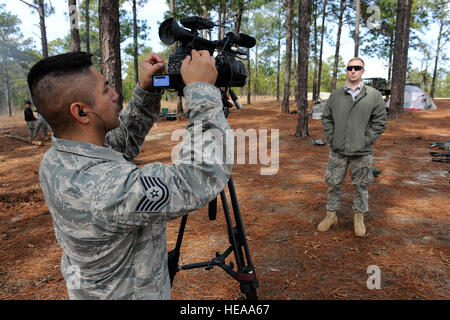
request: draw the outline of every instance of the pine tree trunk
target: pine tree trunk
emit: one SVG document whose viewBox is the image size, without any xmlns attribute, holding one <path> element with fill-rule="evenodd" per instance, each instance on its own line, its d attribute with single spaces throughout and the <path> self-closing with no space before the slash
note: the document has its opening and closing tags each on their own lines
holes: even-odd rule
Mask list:
<svg viewBox="0 0 450 320">
<path fill-rule="evenodd" d="M 48 56 L 48 47 L 46 31 L 45 19 L 44 0 L 39 0 L 38 5 L 39 5 L 38 10 L 40 21 L 39 26 L 40 24 L 41 40 L 43 58 L 47 58 Z"/>
<path fill-rule="evenodd" d="M 276 100 L 279 101 L 280 99 L 280 81 L 281 63 L 281 40 L 279 37 L 278 41 L 277 56 L 277 83 L 276 96 Z"/>
<path fill-rule="evenodd" d="M 176 18 L 175 15 L 176 11 L 175 4 L 175 0 L 170 0 L 170 9 L 172 13 L 172 17 L 175 19 Z"/>
<path fill-rule="evenodd" d="M 137 19 L 136 4 L 136 0 L 132 1 L 133 21 L 133 41 L 134 39 L 133 48 L 134 67 L 135 73 L 135 82 L 136 84 L 139 80 L 139 75 L 138 54 L 138 34 Z"/>
<path fill-rule="evenodd" d="M 258 78 L 258 45 L 257 45 L 253 48 L 255 48 L 255 58 L 254 69 L 255 73 L 253 85 L 254 87 L 253 91 L 255 98 L 258 94 L 257 80 Z"/>
<path fill-rule="evenodd" d="M 218 26 L 219 24 L 218 33 L 218 39 L 221 40 L 224 38 L 224 30 L 225 28 L 223 18 L 223 9 L 226 4 L 222 3 L 220 3 L 218 13 Z"/>
<path fill-rule="evenodd" d="M 289 108 L 290 86 L 291 71 L 292 49 L 292 40 L 293 30 L 294 10 L 293 8 L 294 4 L 294 0 L 286 0 L 286 8 L 287 12 L 285 24 L 286 24 L 286 62 L 284 82 L 284 92 L 283 101 L 281 107 L 281 112 L 285 113 L 289 113 Z"/>
<path fill-rule="evenodd" d="M 355 16 L 356 14 L 355 23 L 355 40 L 354 38 L 355 44 L 354 53 L 354 57 L 358 57 L 359 53 L 359 34 L 360 16 L 360 0 L 356 0 L 356 11 Z"/>
<path fill-rule="evenodd" d="M 241 23 L 243 14 L 243 2 L 240 2 L 239 5 L 238 10 L 236 14 L 235 27 L 235 32 L 238 33 L 240 32 Z M 224 13 L 226 14 L 226 10 Z"/>
<path fill-rule="evenodd" d="M 394 36 L 392 35 L 390 39 L 389 57 L 388 66 L 388 81 L 390 81 L 392 77 L 392 62 L 393 54 L 394 40 Z"/>
<path fill-rule="evenodd" d="M 298 95 L 297 100 L 300 102 L 298 106 L 298 112 L 297 127 L 295 135 L 296 137 L 303 138 L 309 137 L 308 126 L 308 114 L 307 116 L 308 108 L 307 94 L 308 72 L 308 54 L 299 54 L 302 52 L 309 52 L 310 19 L 311 15 L 312 5 L 311 0 L 299 0 L 299 11 L 298 42 L 298 48 L 299 52 L 298 57 L 298 67 L 297 71 L 298 75 L 298 88 L 296 88 L 296 95 Z"/>
<path fill-rule="evenodd" d="M 293 33 L 293 42 L 292 40 L 293 46 L 292 57 L 294 74 L 294 96 L 295 104 L 298 106 L 300 102 L 296 99 L 298 99 L 298 95 L 297 95 L 295 90 L 299 89 L 298 88 L 298 78 L 299 76 L 297 72 L 295 72 L 297 69 L 297 58 L 299 53 L 298 51 L 297 44 L 298 38 L 295 31 L 296 31 L 294 26 Z"/>
<path fill-rule="evenodd" d="M 182 114 L 183 112 L 183 100 L 182 96 L 177 96 L 177 115 Z M 171 13 L 172 11 L 172 16 L 175 20 L 176 16 L 176 11 L 175 0 L 170 0 L 170 4 L 169 2 Z M 177 48 L 177 43 L 176 41 L 173 48 L 173 52 L 175 52 Z"/>
<path fill-rule="evenodd" d="M 8 110 L 8 114 L 11 118 L 12 114 L 11 104 L 10 97 L 9 76 L 7 65 L 7 57 L 5 56 L 3 56 L 3 69 L 5 76 L 4 82 L 5 98 L 6 106 Z"/>
<path fill-rule="evenodd" d="M 312 98 L 314 102 L 317 98 L 317 70 L 318 66 L 317 45 L 317 16 L 316 12 L 313 14 L 314 18 L 314 22 L 313 29 L 314 34 L 313 55 L 313 89 Z M 318 1 L 316 0 L 316 7 Z M 300 44 L 299 46 L 299 51 L 300 49 Z M 317 10 L 317 9 L 318 8 L 314 9 Z"/>
<path fill-rule="evenodd" d="M 336 43 L 335 54 L 335 58 L 333 67 L 332 86 L 331 85 L 332 91 L 336 89 L 337 80 L 337 76 L 339 61 L 340 41 L 342 29 L 343 20 L 343 16 L 345 4 L 345 0 L 341 0 L 340 3 L 340 8 L 338 26 L 337 36 Z"/>
<path fill-rule="evenodd" d="M 435 91 L 435 87 L 437 75 L 438 64 L 438 60 L 440 52 L 440 46 L 444 24 L 445 22 L 441 18 L 440 22 L 440 26 L 438 39 L 436 52 L 434 69 L 433 74 L 430 94 L 431 98 L 434 98 Z"/>
<path fill-rule="evenodd" d="M 280 23 L 278 30 L 278 36 L 277 55 L 277 85 L 276 98 L 278 102 L 280 99 L 280 81 L 281 61 L 281 14 L 281 3 L 280 5 L 278 15 L 278 16 Z"/>
<path fill-rule="evenodd" d="M 408 53 L 409 30 L 411 13 L 411 6 L 412 0 L 399 0 L 397 6 L 397 16 L 395 32 L 394 53 L 392 76 L 391 95 L 389 113 L 389 117 L 392 119 L 397 119 L 399 114 L 404 112 L 403 106 L 404 104 L 404 94 L 406 78 L 407 59 Z"/>
<path fill-rule="evenodd" d="M 119 0 L 99 0 L 98 14 L 99 18 L 99 29 L 101 61 L 101 71 L 108 81 L 110 85 L 119 95 L 119 105 L 122 106 L 123 100 L 122 94 L 121 71 L 120 35 L 119 20 Z"/>
<path fill-rule="evenodd" d="M 80 38 L 78 22 L 78 13 L 76 0 L 69 0 L 68 2 L 69 14 L 70 29 L 71 41 L 71 51 L 74 52 L 79 52 L 81 51 L 80 44 Z"/>
<path fill-rule="evenodd" d="M 86 51 L 87 53 L 91 53 L 90 44 L 90 19 L 89 10 L 90 0 L 85 0 L 85 18 L 86 24 L 85 22 L 86 34 Z"/>
<path fill-rule="evenodd" d="M 327 0 L 324 0 L 322 16 L 322 24 L 321 39 L 320 46 L 319 61 L 318 80 L 317 91 L 318 89 L 317 97 L 319 98 L 320 96 L 321 88 L 321 78 L 322 66 L 323 46 L 325 30 L 325 22 L 326 12 Z"/>
</svg>

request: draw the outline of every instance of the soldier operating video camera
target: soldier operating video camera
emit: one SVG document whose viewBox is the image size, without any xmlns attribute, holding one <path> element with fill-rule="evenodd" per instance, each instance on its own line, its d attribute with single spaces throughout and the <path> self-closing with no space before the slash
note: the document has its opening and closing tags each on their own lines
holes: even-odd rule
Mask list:
<svg viewBox="0 0 450 320">
<path fill-rule="evenodd" d="M 172 18 L 167 19 L 160 25 L 159 32 L 159 36 L 162 42 L 168 45 L 172 44 L 176 41 L 180 41 L 180 46 L 177 48 L 175 53 L 170 55 L 167 70 L 167 74 L 153 75 L 153 83 L 155 87 L 174 89 L 179 95 L 183 94 L 184 84 L 181 75 L 180 70 L 183 60 L 190 54 L 192 49 L 199 50 L 208 50 L 212 56 L 217 49 L 216 62 L 216 67 L 218 72 L 218 76 L 215 86 L 222 88 L 224 104 L 227 104 L 227 110 L 230 106 L 227 93 L 229 91 L 230 95 L 238 110 L 242 107 L 235 94 L 228 88 L 233 87 L 242 87 L 245 85 L 247 76 L 244 64 L 240 61 L 236 60 L 237 57 L 247 58 L 247 53 L 238 47 L 252 48 L 256 43 L 256 39 L 246 34 L 231 32 L 227 33 L 223 40 L 211 41 L 200 37 L 198 32 L 199 30 L 212 29 L 215 25 L 212 21 L 196 16 L 180 19 L 181 24 L 188 29 L 179 26 L 176 20 Z"/>
</svg>

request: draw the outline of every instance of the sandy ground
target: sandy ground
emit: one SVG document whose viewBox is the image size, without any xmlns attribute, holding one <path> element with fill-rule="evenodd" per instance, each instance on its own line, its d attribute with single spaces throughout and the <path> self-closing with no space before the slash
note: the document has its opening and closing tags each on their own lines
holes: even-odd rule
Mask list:
<svg viewBox="0 0 450 320">
<path fill-rule="evenodd" d="M 388 128 L 374 146 L 375 168 L 382 171 L 370 189 L 370 213 L 366 219 L 367 235 L 363 238 L 356 238 L 353 233 L 352 188 L 348 175 L 342 191 L 343 201 L 338 216 L 340 220 L 339 227 L 324 233 L 316 232 L 316 226 L 324 216 L 327 186 L 323 179 L 327 165 L 329 146 L 314 146 L 309 139 L 300 140 L 294 136 L 297 114 L 280 114 L 277 101 L 266 101 L 244 106 L 243 110 L 232 109 L 228 119 L 232 129 L 255 130 L 267 129 L 269 135 L 279 129 L 279 168 L 275 175 L 261 175 L 260 168 L 268 168 L 259 159 L 257 164 L 236 164 L 233 170 L 233 176 L 246 233 L 259 284 L 257 292 L 260 299 L 450 299 L 450 235 L 449 164 L 432 162 L 430 152 L 444 152 L 429 145 L 434 142 L 450 140 L 450 100 L 436 100 L 438 111 L 407 112 L 398 120 L 388 122 Z M 41 147 L 0 135 L 0 299 L 68 299 L 60 269 L 61 250 L 54 237 L 51 218 L 39 185 L 38 174 L 39 162 L 52 142 L 44 141 L 41 134 L 37 137 L 44 142 Z M 206 207 L 190 214 L 181 251 L 180 265 L 213 259 L 216 252 L 222 252 L 229 246 L 223 211 L 219 202 L 216 221 L 209 221 Z M 177 275 L 173 287 L 173 299 L 243 299 L 238 283 L 221 269 L 216 267 L 211 270 L 197 269 L 180 271 Z M 173 130 L 186 126 L 186 120 L 174 121 L 160 121 L 147 137 L 140 155 L 136 158 L 138 166 L 157 161 L 170 164 L 172 148 L 180 142 L 171 140 Z M 27 128 L 21 116 L 1 119 L 0 132 L 27 137 Z M 381 271 L 380 289 L 369 290 L 367 286 L 368 266 L 377 265 Z M 325 140 L 319 120 L 309 120 L 310 138 Z M 180 219 L 168 223 L 168 246 L 172 249 L 176 240 Z"/>
</svg>

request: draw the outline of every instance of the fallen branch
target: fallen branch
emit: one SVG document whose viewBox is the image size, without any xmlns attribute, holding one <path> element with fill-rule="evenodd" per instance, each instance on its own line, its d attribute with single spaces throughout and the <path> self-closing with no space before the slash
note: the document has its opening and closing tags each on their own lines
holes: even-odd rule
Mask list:
<svg viewBox="0 0 450 320">
<path fill-rule="evenodd" d="M 30 141 L 30 139 L 21 137 L 8 134 L 4 133 L 2 134 L 6 137 L 15 139 L 20 140 L 25 142 L 30 143 L 34 145 L 41 146 L 42 144 L 42 142 L 40 141 Z"/>
</svg>

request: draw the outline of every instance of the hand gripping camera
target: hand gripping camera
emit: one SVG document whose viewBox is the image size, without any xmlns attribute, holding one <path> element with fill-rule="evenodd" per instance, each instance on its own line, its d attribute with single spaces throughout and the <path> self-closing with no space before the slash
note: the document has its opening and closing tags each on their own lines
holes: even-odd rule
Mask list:
<svg viewBox="0 0 450 320">
<path fill-rule="evenodd" d="M 167 70 L 167 74 L 153 75 L 153 83 L 155 87 L 174 89 L 181 96 L 185 85 L 183 82 L 180 71 L 181 65 L 186 56 L 190 54 L 192 49 L 201 50 L 208 50 L 211 55 L 217 50 L 216 61 L 216 66 L 218 73 L 218 77 L 214 86 L 221 88 L 222 98 L 228 109 L 231 104 L 228 100 L 228 90 L 238 110 L 242 106 L 238 100 L 236 95 L 228 88 L 233 87 L 242 87 L 245 85 L 247 76 L 244 64 L 240 61 L 236 60 L 236 57 L 247 59 L 247 52 L 239 49 L 239 47 L 252 48 L 256 43 L 256 39 L 246 34 L 231 32 L 227 33 L 223 40 L 210 41 L 199 36 L 199 30 L 212 29 L 215 25 L 212 21 L 196 16 L 186 18 L 182 18 L 180 21 L 185 28 L 179 26 L 176 20 L 172 18 L 167 19 L 160 25 L 159 32 L 159 36 L 162 42 L 168 45 L 172 44 L 176 41 L 180 42 L 175 53 L 170 55 Z"/>
</svg>

